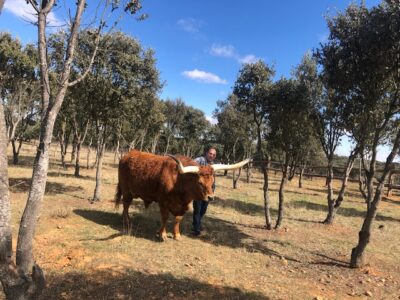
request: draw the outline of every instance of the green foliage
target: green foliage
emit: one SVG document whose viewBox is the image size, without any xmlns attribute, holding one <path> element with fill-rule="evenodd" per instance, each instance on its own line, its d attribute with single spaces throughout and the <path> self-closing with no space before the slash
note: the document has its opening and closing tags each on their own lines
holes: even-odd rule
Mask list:
<svg viewBox="0 0 400 300">
<path fill-rule="evenodd" d="M 214 117 L 218 119 L 217 129 L 218 127 L 217 138 L 218 143 L 222 145 L 223 149 L 222 154 L 220 157 L 225 160 L 231 160 L 235 161 L 242 157 L 247 156 L 253 152 L 252 145 L 253 147 L 253 141 L 256 140 L 255 126 L 252 122 L 251 116 L 247 113 L 237 109 L 238 105 L 238 97 L 232 94 L 224 101 L 220 101 L 217 103 L 218 107 L 214 112 Z"/>
<path fill-rule="evenodd" d="M 282 79 L 275 83 L 270 97 L 269 114 L 269 121 L 270 131 L 268 135 L 268 141 L 272 144 L 274 149 L 294 157 L 299 156 L 299 151 L 305 143 L 313 134 L 313 128 L 310 124 L 309 117 L 310 105 L 306 90 L 300 83 L 292 79 Z"/>
<path fill-rule="evenodd" d="M 388 125 L 395 125 L 397 122 L 392 122 L 399 110 L 398 85 L 400 80 L 398 55 L 400 51 L 399 41 L 400 17 L 400 8 L 392 1 L 386 1 L 378 6 L 368 9 L 362 5 L 351 5 L 343 12 L 328 20 L 328 25 L 331 33 L 328 42 L 321 46 L 316 55 L 319 62 L 323 67 L 322 78 L 327 87 L 334 93 L 332 98 L 334 107 L 340 107 L 343 111 L 346 130 L 350 132 L 353 138 L 366 150 L 376 149 L 377 145 L 386 141 L 391 130 Z"/>
<path fill-rule="evenodd" d="M 261 61 L 251 64 L 244 64 L 241 69 L 233 89 L 233 94 L 237 96 L 238 100 L 238 109 L 242 110 L 251 115 L 256 126 L 257 134 L 257 150 L 263 159 L 264 158 L 263 149 L 263 137 L 266 133 L 267 128 L 268 110 L 268 96 L 272 83 L 272 78 L 275 73 L 274 69 Z"/>
<path fill-rule="evenodd" d="M 37 78 L 37 50 L 33 45 L 29 44 L 24 47 L 18 39 L 14 39 L 9 33 L 0 33 L 0 97 L 4 106 L 6 122 L 9 138 L 11 140 L 23 138 L 29 127 L 34 125 L 36 121 L 36 116 L 39 110 L 38 92 L 39 88 Z"/>
</svg>

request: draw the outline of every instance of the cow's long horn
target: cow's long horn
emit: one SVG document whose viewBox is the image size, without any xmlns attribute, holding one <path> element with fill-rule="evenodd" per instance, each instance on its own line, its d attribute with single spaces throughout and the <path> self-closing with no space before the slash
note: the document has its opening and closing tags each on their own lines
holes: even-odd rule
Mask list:
<svg viewBox="0 0 400 300">
<path fill-rule="evenodd" d="M 184 167 L 182 164 L 175 156 L 167 154 L 167 156 L 168 156 L 177 162 L 178 166 L 178 171 L 180 174 L 191 173 L 199 173 L 199 167 L 197 166 L 188 166 Z"/>
<path fill-rule="evenodd" d="M 222 164 L 217 164 L 211 165 L 214 170 L 214 171 L 223 170 L 228 170 L 237 169 L 242 167 L 246 164 L 250 162 L 252 159 L 253 158 L 249 158 L 235 164 L 230 165 Z"/>
</svg>

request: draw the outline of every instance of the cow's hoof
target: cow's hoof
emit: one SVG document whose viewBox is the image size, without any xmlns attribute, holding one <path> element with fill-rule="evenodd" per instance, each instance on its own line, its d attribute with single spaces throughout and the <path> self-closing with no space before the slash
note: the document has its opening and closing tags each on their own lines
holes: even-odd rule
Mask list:
<svg viewBox="0 0 400 300">
<path fill-rule="evenodd" d="M 175 240 L 177 241 L 181 240 L 181 234 L 176 234 L 174 237 Z"/>
<path fill-rule="evenodd" d="M 166 242 L 168 238 L 166 233 L 164 233 L 160 235 L 160 240 L 164 242 Z"/>
</svg>

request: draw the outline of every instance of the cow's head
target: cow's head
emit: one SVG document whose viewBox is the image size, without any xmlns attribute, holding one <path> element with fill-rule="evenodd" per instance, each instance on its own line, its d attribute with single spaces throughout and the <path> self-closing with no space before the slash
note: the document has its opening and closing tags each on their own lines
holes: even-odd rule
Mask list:
<svg viewBox="0 0 400 300">
<path fill-rule="evenodd" d="M 230 170 L 239 168 L 243 166 L 251 161 L 251 159 L 247 159 L 240 162 L 232 165 L 218 164 L 203 166 L 183 166 L 182 162 L 178 159 L 171 155 L 167 155 L 176 161 L 178 166 L 178 172 L 181 174 L 191 174 L 191 181 L 197 181 L 197 184 L 191 185 L 190 187 L 194 195 L 194 199 L 200 199 L 208 201 L 208 197 L 213 197 L 213 191 L 212 187 L 214 182 L 214 177 L 215 171 L 220 170 Z"/>
</svg>

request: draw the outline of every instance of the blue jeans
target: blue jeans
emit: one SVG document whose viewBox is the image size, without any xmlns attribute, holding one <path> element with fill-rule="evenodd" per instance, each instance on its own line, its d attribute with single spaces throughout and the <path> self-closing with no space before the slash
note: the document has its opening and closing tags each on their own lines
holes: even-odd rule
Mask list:
<svg viewBox="0 0 400 300">
<path fill-rule="evenodd" d="M 193 203 L 193 230 L 196 232 L 200 232 L 202 229 L 201 224 L 201 220 L 202 218 L 205 214 L 206 213 L 209 202 L 208 201 L 198 200 L 194 200 Z"/>
</svg>

